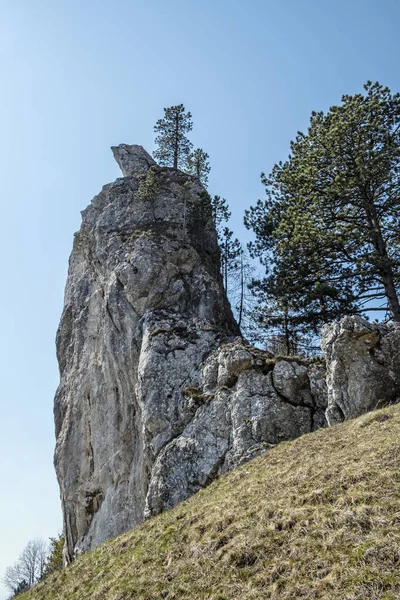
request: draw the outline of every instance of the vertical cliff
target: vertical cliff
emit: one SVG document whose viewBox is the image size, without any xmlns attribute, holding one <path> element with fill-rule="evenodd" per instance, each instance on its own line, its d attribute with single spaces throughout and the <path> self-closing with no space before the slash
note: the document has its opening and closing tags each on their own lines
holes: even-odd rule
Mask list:
<svg viewBox="0 0 400 600">
<path fill-rule="evenodd" d="M 218 243 L 209 200 L 198 180 L 171 168 L 159 168 L 142 147 L 122 145 L 112 151 L 125 176 L 106 186 L 83 213 L 81 230 L 75 236 L 65 295 L 65 305 L 56 339 L 61 378 L 55 401 L 56 444 L 55 464 L 61 492 L 66 540 L 66 560 L 134 526 L 148 516 L 164 510 L 199 490 L 220 475 L 279 442 L 293 438 L 325 425 L 326 392 L 324 364 L 311 361 L 271 359 L 266 353 L 250 347 L 241 339 L 221 282 Z"/>
<path fill-rule="evenodd" d="M 198 199 L 204 190 L 196 179 L 168 168 L 159 168 L 141 146 L 122 145 L 112 150 L 125 176 L 106 186 L 82 214 L 82 225 L 75 237 L 65 294 L 65 304 L 57 336 L 57 349 L 61 378 L 55 401 L 56 444 L 55 464 L 61 491 L 67 546 L 67 558 L 127 529 L 143 519 L 147 493 L 155 459 L 164 445 L 182 431 L 191 415 L 182 395 L 182 388 L 199 383 L 201 363 L 224 337 L 239 334 L 221 283 L 217 239 L 210 208 Z"/>
</svg>

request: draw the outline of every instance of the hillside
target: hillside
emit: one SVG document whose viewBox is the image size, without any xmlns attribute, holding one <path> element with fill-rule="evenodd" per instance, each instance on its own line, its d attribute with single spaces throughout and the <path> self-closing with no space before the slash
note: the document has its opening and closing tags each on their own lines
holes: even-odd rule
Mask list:
<svg viewBox="0 0 400 600">
<path fill-rule="evenodd" d="M 202 599 L 215 600 L 275 598 L 281 600 L 306 599 L 347 600 L 371 599 L 394 600 L 400 597 L 400 406 L 393 406 L 331 428 L 321 430 L 281 444 L 215 482 L 175 508 L 158 516 L 129 532 L 105 543 L 76 560 L 73 564 L 21 596 L 21 600 L 111 600 Z"/>
</svg>

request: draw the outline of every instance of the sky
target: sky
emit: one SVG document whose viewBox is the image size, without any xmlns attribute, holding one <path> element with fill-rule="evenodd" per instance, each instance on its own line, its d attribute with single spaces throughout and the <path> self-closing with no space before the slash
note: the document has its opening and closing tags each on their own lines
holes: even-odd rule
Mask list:
<svg viewBox="0 0 400 600">
<path fill-rule="evenodd" d="M 378 81 L 400 92 L 400 39 L 398 33 L 400 6 L 398 0 L 240 0 L 56 0 L 0 0 L 0 70 L 2 82 L 0 97 L 0 170 L 2 230 L 0 237 L 0 383 L 0 576 L 31 538 L 55 536 L 62 528 L 61 508 L 53 464 L 54 435 L 52 405 L 58 378 L 54 339 L 63 304 L 63 294 L 73 234 L 80 226 L 80 213 L 102 186 L 121 175 L 109 148 L 120 143 L 142 144 L 148 151 L 154 151 L 154 125 L 165 107 L 183 103 L 193 116 L 192 142 L 209 153 L 211 166 L 209 192 L 226 197 L 232 210 L 232 227 L 243 242 L 251 238 L 243 226 L 243 211 L 263 195 L 259 173 L 269 171 L 275 162 L 285 159 L 297 130 L 306 130 L 311 110 L 324 110 L 340 102 L 341 95 L 360 92 L 366 80 Z M 0 600 L 8 596 L 0 585 Z"/>
</svg>

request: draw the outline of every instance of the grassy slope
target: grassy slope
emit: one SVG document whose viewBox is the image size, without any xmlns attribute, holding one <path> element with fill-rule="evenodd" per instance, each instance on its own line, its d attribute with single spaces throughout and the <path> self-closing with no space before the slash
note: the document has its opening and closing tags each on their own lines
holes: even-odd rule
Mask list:
<svg viewBox="0 0 400 600">
<path fill-rule="evenodd" d="M 45 600 L 207 599 L 211 600 L 288 599 L 364 600 L 369 599 L 394 600 L 400 597 L 400 405 L 372 413 L 328 430 L 321 430 L 288 443 L 283 443 L 214 483 L 174 509 L 148 521 L 138 528 L 105 543 L 21 596 L 21 600 Z"/>
</svg>

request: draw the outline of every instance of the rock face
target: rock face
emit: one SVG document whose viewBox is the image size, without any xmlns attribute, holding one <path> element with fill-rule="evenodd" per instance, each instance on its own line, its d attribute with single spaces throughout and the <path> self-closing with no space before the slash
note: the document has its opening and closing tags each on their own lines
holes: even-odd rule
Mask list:
<svg viewBox="0 0 400 600">
<path fill-rule="evenodd" d="M 143 147 L 138 145 L 134 145 L 120 144 L 121 145 L 111 147 L 114 157 L 122 172 L 124 177 L 129 177 L 134 176 L 139 173 L 144 173 L 150 169 L 151 167 L 156 165 L 156 163 Z"/>
<path fill-rule="evenodd" d="M 237 340 L 221 347 L 204 362 L 200 387 L 186 387 L 183 392 L 190 417 L 182 433 L 163 447 L 155 462 L 147 496 L 145 516 L 149 516 L 171 507 L 208 484 L 218 475 L 234 468 L 282 441 L 292 439 L 326 425 L 324 412 L 328 402 L 325 381 L 325 368 L 323 363 L 303 363 L 293 360 L 272 360 L 258 349 L 250 347 Z"/>
<path fill-rule="evenodd" d="M 321 346 L 325 354 L 327 365 L 328 404 L 326 415 L 330 426 L 347 419 L 357 417 L 364 413 L 389 404 L 400 401 L 400 326 L 394 324 L 390 326 L 372 324 L 360 317 L 346 317 L 339 322 L 327 326 L 323 329 Z"/>
<path fill-rule="evenodd" d="M 121 146 L 112 149 L 125 176 L 106 186 L 82 214 L 82 227 L 75 237 L 65 294 L 65 304 L 57 336 L 57 351 L 61 377 L 55 400 L 56 447 L 55 462 L 63 506 L 66 560 L 134 526 L 148 515 L 161 511 L 203 487 L 220 473 L 232 468 L 272 444 L 303 434 L 323 425 L 327 399 L 322 366 L 281 360 L 276 363 L 242 343 L 222 285 L 216 233 L 209 204 L 204 201 L 204 191 L 197 179 L 170 168 L 159 168 L 141 146 Z"/>
</svg>

